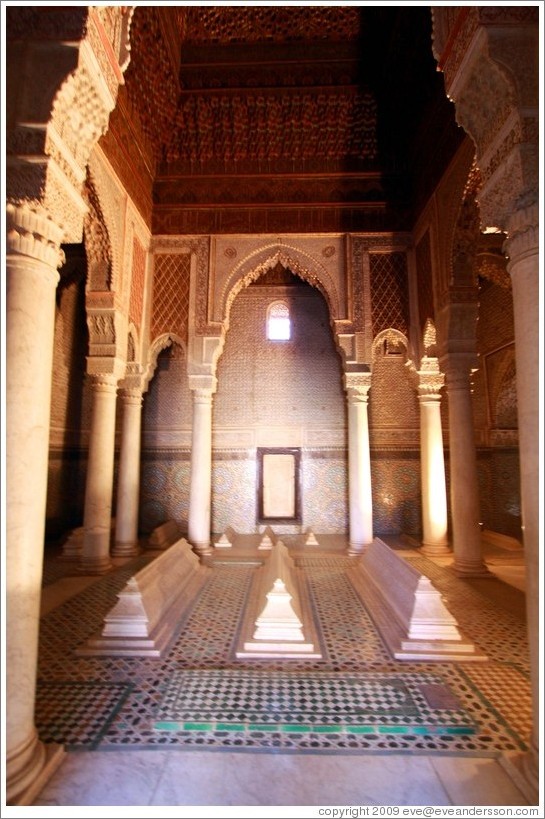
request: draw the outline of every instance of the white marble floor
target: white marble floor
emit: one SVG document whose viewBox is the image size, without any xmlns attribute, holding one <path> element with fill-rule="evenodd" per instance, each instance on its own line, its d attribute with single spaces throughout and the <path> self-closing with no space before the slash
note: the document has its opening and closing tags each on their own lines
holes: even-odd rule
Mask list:
<svg viewBox="0 0 545 819">
<path fill-rule="evenodd" d="M 98 751 L 67 754 L 65 760 L 33 805 L 55 807 L 55 811 L 39 814 L 59 816 L 58 806 L 217 806 L 370 806 L 374 805 L 413 806 L 482 805 L 522 806 L 529 803 L 495 759 L 397 755 L 352 756 L 332 755 L 182 751 Z M 165 813 L 147 810 L 140 815 L 161 817 Z M 113 812 L 101 815 L 116 816 L 121 814 Z"/>
<path fill-rule="evenodd" d="M 345 806 L 524 806 L 530 804 L 497 759 L 483 757 L 395 754 L 331 754 L 181 750 L 127 750 L 86 751 L 67 753 L 62 764 L 30 808 L 17 808 L 16 816 L 132 816 L 211 816 L 276 816 L 287 815 L 278 807 L 293 806 L 295 816 L 319 816 L 318 807 Z M 517 565 L 499 560 L 497 573 L 505 583 L 520 591 L 524 588 L 522 559 Z M 58 605 L 70 595 L 67 583 L 60 582 L 56 589 L 44 590 L 43 613 Z M 109 806 L 97 814 L 92 808 L 97 806 Z M 191 812 L 178 810 L 180 806 L 192 806 Z M 80 590 L 81 584 L 74 584 L 72 594 Z M 169 806 L 177 806 L 174 812 L 164 809 Z"/>
</svg>

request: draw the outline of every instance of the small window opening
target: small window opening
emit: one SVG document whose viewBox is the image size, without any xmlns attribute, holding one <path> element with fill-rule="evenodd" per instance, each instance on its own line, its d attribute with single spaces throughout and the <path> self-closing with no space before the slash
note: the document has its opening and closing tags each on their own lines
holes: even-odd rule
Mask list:
<svg viewBox="0 0 545 819">
<path fill-rule="evenodd" d="M 283 302 L 275 302 L 268 307 L 267 318 L 267 338 L 270 340 L 279 341 L 290 340 L 291 336 L 291 324 L 289 310 L 287 304 Z"/>
</svg>

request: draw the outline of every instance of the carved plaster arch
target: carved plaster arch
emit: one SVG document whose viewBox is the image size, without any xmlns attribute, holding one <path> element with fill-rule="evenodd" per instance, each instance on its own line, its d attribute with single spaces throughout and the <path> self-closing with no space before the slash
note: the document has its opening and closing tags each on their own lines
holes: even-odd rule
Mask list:
<svg viewBox="0 0 545 819">
<path fill-rule="evenodd" d="M 158 357 L 161 352 L 171 346 L 178 345 L 187 357 L 187 347 L 186 343 L 180 336 L 175 333 L 166 333 L 156 337 L 150 346 L 148 351 L 147 362 L 144 373 L 143 380 L 146 390 L 155 373 Z"/>
<path fill-rule="evenodd" d="M 459 224 L 463 206 L 464 198 L 474 165 L 474 147 L 468 138 L 457 156 L 456 165 L 449 177 L 446 189 L 443 193 L 439 216 L 441 224 L 439 233 L 440 239 L 439 253 L 447 263 L 439 267 L 443 275 L 437 283 L 436 297 L 441 305 L 447 298 L 448 289 L 452 284 L 454 276 L 453 267 L 454 249 L 456 238 L 456 232 Z"/>
<path fill-rule="evenodd" d="M 508 382 L 506 377 L 513 370 L 516 378 L 516 361 L 514 348 L 509 348 L 506 352 L 495 374 L 493 382 L 490 386 L 491 393 L 490 398 L 491 424 L 493 428 L 499 428 L 498 423 L 498 402 L 504 390 L 505 386 Z M 515 400 L 516 402 L 516 382 L 514 377 L 513 381 Z"/>
<path fill-rule="evenodd" d="M 88 267 L 86 288 L 87 292 L 104 292 L 112 289 L 112 242 L 106 225 L 99 198 L 92 180 L 88 178 L 85 188 L 85 197 L 88 208 L 84 221 L 83 228 Z"/>
<path fill-rule="evenodd" d="M 372 347 L 372 361 L 379 356 L 379 350 L 381 346 L 388 342 L 398 345 L 401 344 L 404 348 L 404 356 L 407 360 L 409 353 L 409 343 L 407 337 L 400 331 L 393 328 L 387 328 L 377 334 L 373 340 Z"/>
<path fill-rule="evenodd" d="M 127 336 L 127 357 L 126 355 L 127 365 L 137 363 L 137 354 L 139 343 L 139 336 L 138 331 L 134 323 L 130 322 L 128 327 Z"/>
<path fill-rule="evenodd" d="M 87 186 L 91 186 L 94 192 L 95 200 L 99 206 L 103 223 L 110 240 L 110 251 L 111 269 L 109 289 L 119 294 L 121 288 L 123 263 L 121 251 L 122 247 L 122 226 L 118 223 L 122 216 L 121 203 L 116 200 L 113 184 L 105 173 L 93 154 L 90 158 L 87 170 Z"/>
<path fill-rule="evenodd" d="M 28 86 L 39 73 L 40 86 L 45 88 L 44 94 L 36 95 L 26 116 L 36 126 L 29 130 L 25 121 L 16 123 L 9 133 L 8 151 L 12 160 L 7 183 L 7 200 L 26 210 L 45 213 L 62 231 L 62 243 L 77 243 L 81 241 L 86 206 L 82 193 L 87 165 L 92 149 L 107 128 L 110 114 L 115 105 L 119 85 L 123 83 L 123 72 L 128 65 L 129 31 L 134 7 L 119 7 L 105 12 L 90 6 L 84 10 L 69 8 L 57 14 L 55 37 L 50 35 L 48 15 L 35 14 L 33 8 L 21 14 L 21 25 L 29 27 L 36 38 L 52 44 L 52 54 L 45 49 L 27 65 Z M 11 36 L 17 40 L 17 23 Z M 58 47 L 61 42 L 63 51 L 60 60 Z M 40 156 L 42 161 L 27 161 Z M 109 53 L 104 45 L 108 41 Z"/>
<path fill-rule="evenodd" d="M 538 58 L 539 14 L 536 7 L 522 8 L 518 6 L 498 9 L 483 7 L 464 8 L 432 7 L 433 30 L 432 34 L 433 50 L 439 69 L 445 73 L 445 85 L 448 96 L 454 102 L 456 119 L 473 141 L 476 148 L 477 163 L 483 175 L 483 187 L 479 203 L 483 225 L 508 232 L 511 212 L 534 205 L 538 198 L 539 140 L 539 81 Z"/>
<path fill-rule="evenodd" d="M 451 264 L 451 287 L 476 287 L 477 279 L 475 259 L 477 254 L 480 236 L 480 215 L 477 200 L 478 191 L 481 183 L 480 172 L 475 162 L 472 163 L 464 189 L 452 237 L 450 264 Z"/>
<path fill-rule="evenodd" d="M 222 290 L 221 299 L 221 307 L 226 329 L 229 325 L 230 310 L 234 300 L 242 289 L 258 279 L 262 274 L 273 268 L 279 263 L 320 291 L 327 303 L 330 317 L 332 324 L 341 314 L 338 292 L 330 274 L 321 262 L 309 253 L 290 245 L 275 243 L 257 249 L 249 254 L 235 266 L 228 277 Z"/>
</svg>

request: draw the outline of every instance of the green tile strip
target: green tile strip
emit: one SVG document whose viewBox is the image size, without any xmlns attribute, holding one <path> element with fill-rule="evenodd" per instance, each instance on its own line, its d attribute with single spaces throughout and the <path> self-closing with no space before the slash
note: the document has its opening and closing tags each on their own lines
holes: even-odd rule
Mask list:
<svg viewBox="0 0 545 819">
<path fill-rule="evenodd" d="M 165 731 L 224 732 L 300 733 L 329 733 L 390 735 L 394 734 L 413 735 L 475 735 L 477 730 L 475 725 L 456 726 L 434 725 L 393 725 L 383 724 L 379 725 L 359 724 L 294 724 L 270 723 L 189 722 L 160 721 L 153 724 L 154 730 Z"/>
</svg>

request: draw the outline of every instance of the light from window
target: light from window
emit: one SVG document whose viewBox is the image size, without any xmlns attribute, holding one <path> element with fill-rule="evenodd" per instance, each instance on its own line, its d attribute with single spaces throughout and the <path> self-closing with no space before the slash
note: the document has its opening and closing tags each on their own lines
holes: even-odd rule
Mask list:
<svg viewBox="0 0 545 819">
<path fill-rule="evenodd" d="M 291 325 L 288 305 L 283 302 L 275 302 L 268 308 L 267 319 L 267 339 L 276 341 L 289 340 L 291 336 Z"/>
</svg>

